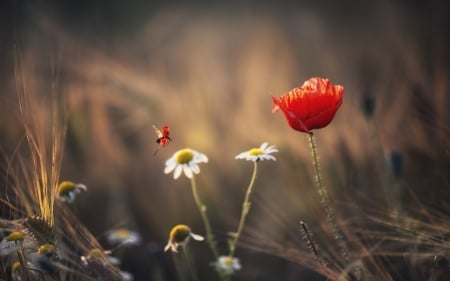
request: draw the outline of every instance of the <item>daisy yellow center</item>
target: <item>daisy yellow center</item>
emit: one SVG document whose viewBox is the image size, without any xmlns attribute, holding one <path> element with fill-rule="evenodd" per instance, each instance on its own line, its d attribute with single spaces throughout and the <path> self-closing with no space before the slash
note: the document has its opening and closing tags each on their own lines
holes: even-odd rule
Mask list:
<svg viewBox="0 0 450 281">
<path fill-rule="evenodd" d="M 23 240 L 24 238 L 24 236 L 22 232 L 18 231 L 14 231 L 10 233 L 6 238 L 7 241 L 16 241 Z"/>
<path fill-rule="evenodd" d="M 119 229 L 115 231 L 115 235 L 120 239 L 125 239 L 129 237 L 130 235 L 129 231 L 126 229 Z"/>
<path fill-rule="evenodd" d="M 54 245 L 50 244 L 43 244 L 45 245 L 41 245 L 38 249 L 38 253 L 43 254 L 47 254 L 56 252 L 56 247 Z"/>
<path fill-rule="evenodd" d="M 100 257 L 104 256 L 104 255 L 103 251 L 97 248 L 93 248 L 95 249 L 90 250 L 88 254 L 89 257 Z"/>
<path fill-rule="evenodd" d="M 265 153 L 264 152 L 262 149 L 258 148 L 254 148 L 249 151 L 249 155 L 254 156 L 258 156 Z"/>
<path fill-rule="evenodd" d="M 180 243 L 182 242 L 189 236 L 190 232 L 190 228 L 186 225 L 180 225 L 182 224 L 174 226 L 170 232 L 169 237 L 173 242 Z"/>
<path fill-rule="evenodd" d="M 14 272 L 20 269 L 21 267 L 21 266 L 20 262 L 16 261 L 18 262 L 14 262 L 12 266 L 12 271 Z"/>
<path fill-rule="evenodd" d="M 65 195 L 71 192 L 75 189 L 76 186 L 75 183 L 68 181 L 64 181 L 60 183 L 58 191 L 60 195 Z"/>
<path fill-rule="evenodd" d="M 226 266 L 231 267 L 233 263 L 233 261 L 232 257 L 228 256 L 223 259 L 223 264 Z"/>
<path fill-rule="evenodd" d="M 176 156 L 176 162 L 179 164 L 186 164 L 190 162 L 193 158 L 194 154 L 193 153 L 190 149 L 183 149 L 179 151 Z"/>
</svg>

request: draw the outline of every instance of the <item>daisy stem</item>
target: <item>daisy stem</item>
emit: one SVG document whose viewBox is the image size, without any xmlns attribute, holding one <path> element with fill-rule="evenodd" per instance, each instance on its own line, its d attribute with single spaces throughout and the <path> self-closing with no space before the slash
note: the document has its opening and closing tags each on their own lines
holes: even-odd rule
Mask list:
<svg viewBox="0 0 450 281">
<path fill-rule="evenodd" d="M 194 266 L 194 261 L 192 255 L 191 255 L 188 247 L 190 246 L 186 243 L 184 244 L 183 245 L 182 251 L 185 259 L 186 264 L 189 275 L 190 275 L 191 281 L 198 281 L 198 279 Z"/>
<path fill-rule="evenodd" d="M 186 278 L 186 270 L 185 265 L 183 262 L 183 257 L 174 253 L 173 254 L 174 258 L 175 268 L 177 276 L 180 281 L 188 281 Z"/>
<path fill-rule="evenodd" d="M 238 241 L 245 223 L 246 218 L 249 212 L 251 204 L 250 200 L 250 196 L 253 188 L 257 173 L 257 162 L 259 161 L 253 161 L 254 165 L 253 174 L 246 192 L 245 198 L 242 207 L 242 211 L 240 220 L 237 231 L 236 232 L 233 239 L 230 243 L 229 248 L 230 246 L 230 257 L 234 257 L 233 256 L 235 252 Z"/>
<path fill-rule="evenodd" d="M 30 274 L 27 267 L 25 256 L 21 242 L 15 242 L 19 244 L 19 248 L 17 251 L 18 259 L 22 269 L 22 277 L 26 278 L 23 280 L 30 280 Z"/>
<path fill-rule="evenodd" d="M 327 188 L 322 184 L 322 180 L 320 172 L 319 158 L 315 141 L 314 137 L 311 132 L 308 136 L 312 154 L 315 176 L 315 180 L 319 195 L 321 198 L 321 203 L 326 213 L 327 221 L 333 232 L 334 238 L 337 242 L 342 254 L 343 258 L 348 262 L 350 258 L 348 248 L 345 240 L 337 224 L 334 211 L 331 205 L 329 200 Z"/>
<path fill-rule="evenodd" d="M 218 262 L 219 256 L 219 252 L 217 247 L 217 243 L 212 232 L 210 223 L 207 214 L 207 208 L 202 202 L 198 194 L 196 183 L 194 174 L 193 176 L 192 174 L 191 183 L 192 191 L 195 202 L 199 210 L 205 227 L 206 233 L 206 239 L 211 250 L 214 256 L 214 260 Z M 227 280 L 225 275 L 219 271 L 219 275 L 221 280 Z"/>
<path fill-rule="evenodd" d="M 210 223 L 207 214 L 207 208 L 202 202 L 199 196 L 194 175 L 192 175 L 191 182 L 193 196 L 196 204 L 199 210 L 205 227 L 206 233 L 206 239 L 214 256 L 215 260 L 218 260 L 219 256 L 219 253 L 217 248 L 217 244 L 215 240 L 214 236 L 212 232 Z"/>
</svg>

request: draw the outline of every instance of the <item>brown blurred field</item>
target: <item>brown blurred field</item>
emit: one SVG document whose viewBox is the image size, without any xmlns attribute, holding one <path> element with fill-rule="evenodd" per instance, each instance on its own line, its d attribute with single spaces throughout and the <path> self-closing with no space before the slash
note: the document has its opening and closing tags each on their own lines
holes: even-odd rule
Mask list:
<svg viewBox="0 0 450 281">
<path fill-rule="evenodd" d="M 27 92 L 36 99 L 34 115 L 37 121 L 47 112 L 52 86 L 65 103 L 68 125 L 61 178 L 86 184 L 89 190 L 76 198 L 77 217 L 104 243 L 104 232 L 121 225 L 139 231 L 143 236 L 143 246 L 126 250 L 123 268 L 133 273 L 136 280 L 176 280 L 170 252 L 160 256 L 171 227 L 179 223 L 189 224 L 197 234 L 205 231 L 185 177 L 176 180 L 163 173 L 165 161 L 178 149 L 189 147 L 206 154 L 210 163 L 201 165 L 198 183 L 221 248 L 226 253 L 227 232 L 236 228 L 245 191 L 252 172 L 252 163 L 233 159 L 237 154 L 267 141 L 279 149 L 276 162 L 262 162 L 252 198 L 253 203 L 242 241 L 237 251 L 243 266 L 233 280 L 324 280 L 302 265 L 306 256 L 281 258 L 274 245 L 280 249 L 305 249 L 298 224 L 299 220 L 306 221 L 315 233 L 318 242 L 326 250 L 333 240 L 322 232 L 324 217 L 314 185 L 310 151 L 306 136 L 290 129 L 281 113 L 273 114 L 269 92 L 277 96 L 301 84 L 310 77 L 321 76 L 345 87 L 344 103 L 329 127 L 316 131 L 323 176 L 346 234 L 351 236 L 372 217 L 390 219 L 389 203 L 393 200 L 406 209 L 438 211 L 448 217 L 450 150 L 449 135 L 449 23 L 443 17 L 444 1 L 406 3 L 345 1 L 341 4 L 324 2 L 256 3 L 151 4 L 142 2 L 137 5 L 112 3 L 108 8 L 95 4 L 78 7 L 13 4 L 8 7 L 12 12 L 2 23 L 1 61 L 0 142 L 4 167 L 24 145 L 24 134 L 18 113 L 15 63 L 20 66 Z M 216 274 L 208 265 L 212 257 L 206 244 L 192 243 L 200 280 L 214 280 Z M 173 142 L 153 156 L 156 145 L 152 124 L 171 126 Z M 390 178 L 386 155 L 393 151 L 401 152 L 405 161 L 400 178 Z M 374 97 L 377 106 L 372 118 L 366 118 L 361 107 L 363 98 Z M 395 280 L 408 280 L 406 266 L 400 262 L 396 270 L 386 267 Z M 400 182 L 402 196 L 396 197 L 391 188 L 393 181 Z M 162 266 L 162 279 L 154 277 L 154 264 Z"/>
</svg>

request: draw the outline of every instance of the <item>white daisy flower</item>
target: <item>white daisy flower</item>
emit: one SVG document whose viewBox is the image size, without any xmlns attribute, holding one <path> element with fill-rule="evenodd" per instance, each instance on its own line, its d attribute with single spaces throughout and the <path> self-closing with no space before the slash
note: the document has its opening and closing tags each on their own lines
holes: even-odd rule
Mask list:
<svg viewBox="0 0 450 281">
<path fill-rule="evenodd" d="M 117 257 L 112 255 L 112 251 L 110 250 L 103 250 L 103 251 L 99 249 L 92 249 L 88 254 L 87 256 L 82 256 L 80 257 L 82 261 L 86 266 L 93 262 L 99 262 L 105 264 L 109 263 L 108 262 L 116 267 L 120 267 L 122 262 L 120 258 Z"/>
<path fill-rule="evenodd" d="M 57 262 L 59 259 L 58 250 L 56 246 L 52 244 L 48 243 L 39 246 L 37 251 L 29 254 L 28 257 L 27 268 L 33 271 L 37 271 L 43 273 L 50 273 L 52 274 L 57 272 Z"/>
<path fill-rule="evenodd" d="M 170 232 L 168 242 L 164 249 L 166 251 L 170 249 L 174 252 L 177 252 L 177 248 L 184 245 L 190 241 L 188 240 L 192 237 L 195 240 L 199 241 L 203 241 L 204 237 L 200 235 L 196 234 L 192 232 L 189 226 L 181 224 L 180 224 L 173 227 Z"/>
<path fill-rule="evenodd" d="M 123 228 L 119 228 L 119 229 L 110 230 L 107 234 L 106 238 L 110 244 L 120 244 L 129 246 L 138 245 L 141 243 L 141 238 L 140 234 L 134 231 Z"/>
<path fill-rule="evenodd" d="M 21 247 L 23 246 L 23 243 L 25 239 L 25 236 L 23 232 L 19 231 L 13 231 L 6 237 L 0 242 L 0 256 L 5 256 L 10 254 L 16 251 Z"/>
<path fill-rule="evenodd" d="M 19 261 L 17 261 L 13 263 L 11 267 L 11 279 L 14 280 L 20 281 L 24 275 L 23 269 Z"/>
<path fill-rule="evenodd" d="M 187 178 L 192 178 L 193 173 L 197 175 L 200 171 L 198 164 L 201 163 L 207 163 L 208 161 L 207 156 L 197 151 L 187 148 L 178 151 L 174 153 L 172 157 L 166 161 L 166 166 L 164 171 L 165 175 L 174 171 L 174 180 L 180 177 L 182 170 Z"/>
<path fill-rule="evenodd" d="M 91 263 L 94 263 L 107 264 L 111 255 L 111 251 L 106 250 L 106 251 L 96 248 L 89 250 L 89 252 L 85 255 L 87 256 L 81 256 L 80 258 L 84 265 L 87 266 Z"/>
<path fill-rule="evenodd" d="M 87 187 L 83 184 L 79 184 L 81 183 L 75 184 L 74 182 L 68 181 L 64 181 L 62 182 L 61 182 L 58 188 L 58 191 L 57 198 L 63 202 L 66 202 L 71 203 L 75 200 L 76 194 L 80 193 L 82 191 L 87 191 Z"/>
<path fill-rule="evenodd" d="M 216 269 L 220 271 L 227 275 L 233 274 L 236 271 L 241 269 L 241 267 L 239 259 L 229 256 L 220 256 L 217 261 L 216 264 Z"/>
<path fill-rule="evenodd" d="M 247 151 L 241 153 L 234 158 L 237 159 L 244 159 L 250 161 L 271 160 L 277 161 L 276 160 L 276 158 L 270 154 L 279 151 L 273 145 L 269 147 L 267 142 L 265 142 L 258 148 L 253 148 Z"/>
</svg>

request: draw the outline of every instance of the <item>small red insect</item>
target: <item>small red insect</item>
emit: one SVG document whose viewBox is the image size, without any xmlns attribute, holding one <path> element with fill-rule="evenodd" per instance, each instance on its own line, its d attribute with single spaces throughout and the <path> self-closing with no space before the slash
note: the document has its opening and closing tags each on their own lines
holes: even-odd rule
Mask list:
<svg viewBox="0 0 450 281">
<path fill-rule="evenodd" d="M 157 145 L 158 143 L 159 145 L 156 150 L 155 149 L 154 156 L 155 156 L 160 148 L 163 147 L 167 146 L 171 140 L 170 136 L 170 128 L 166 125 L 165 125 L 160 129 L 158 129 L 154 124 L 153 127 L 158 138 L 156 141 Z"/>
</svg>

